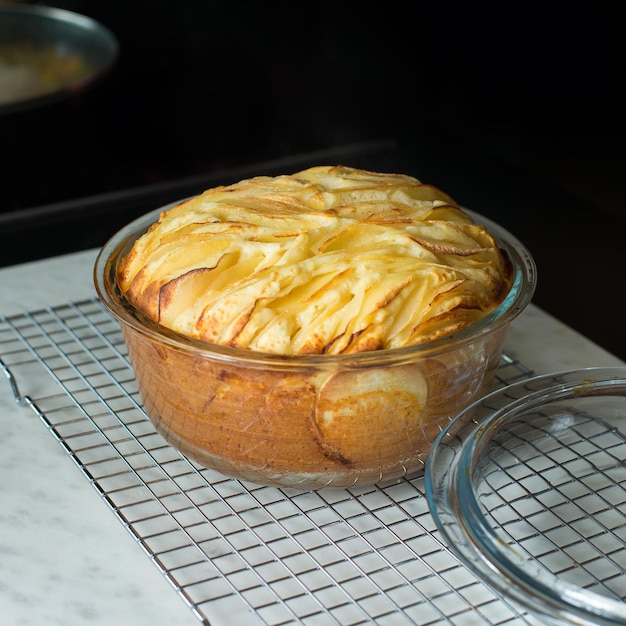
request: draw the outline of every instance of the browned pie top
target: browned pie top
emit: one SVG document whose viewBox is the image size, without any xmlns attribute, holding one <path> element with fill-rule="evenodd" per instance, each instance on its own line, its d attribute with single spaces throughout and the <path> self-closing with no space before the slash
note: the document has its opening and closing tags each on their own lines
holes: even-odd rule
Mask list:
<svg viewBox="0 0 626 626">
<path fill-rule="evenodd" d="M 419 343 L 468 326 L 498 305 L 511 287 L 511 267 L 487 229 L 475 223 L 446 193 L 406 175 L 371 172 L 342 166 L 318 166 L 290 175 L 251 178 L 232 185 L 213 188 L 162 213 L 158 221 L 137 241 L 119 268 L 119 284 L 131 302 L 153 320 L 177 332 L 212 343 L 283 354 L 329 353 L 334 354 L 399 347 Z"/>
</svg>

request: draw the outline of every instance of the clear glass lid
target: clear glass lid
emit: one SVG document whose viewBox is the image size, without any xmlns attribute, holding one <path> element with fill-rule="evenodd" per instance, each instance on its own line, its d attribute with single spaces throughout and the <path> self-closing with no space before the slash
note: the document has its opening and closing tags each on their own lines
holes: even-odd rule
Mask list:
<svg viewBox="0 0 626 626">
<path fill-rule="evenodd" d="M 592 368 L 534 377 L 495 391 L 457 416 L 437 438 L 426 464 L 426 493 L 434 520 L 450 548 L 463 563 L 496 592 L 520 604 L 545 624 L 626 625 L 626 367 L 622 368 Z"/>
</svg>

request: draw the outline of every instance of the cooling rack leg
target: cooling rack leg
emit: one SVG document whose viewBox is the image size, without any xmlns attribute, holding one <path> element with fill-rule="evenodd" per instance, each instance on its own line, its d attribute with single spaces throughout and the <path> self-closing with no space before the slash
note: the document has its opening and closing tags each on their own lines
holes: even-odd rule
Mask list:
<svg viewBox="0 0 626 626">
<path fill-rule="evenodd" d="M 19 391 L 19 389 L 15 378 L 10 370 L 0 358 L 0 367 L 8 380 L 12 392 L 15 400 L 17 404 L 24 406 L 30 403 L 27 397 L 22 397 Z"/>
</svg>

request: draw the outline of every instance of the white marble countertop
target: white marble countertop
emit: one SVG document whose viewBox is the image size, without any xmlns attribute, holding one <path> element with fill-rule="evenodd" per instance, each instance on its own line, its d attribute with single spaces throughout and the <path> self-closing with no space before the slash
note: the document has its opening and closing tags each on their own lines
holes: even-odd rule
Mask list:
<svg viewBox="0 0 626 626">
<path fill-rule="evenodd" d="M 0 444 L 0 602 L 2 624 L 55 626 L 130 624 L 139 626 L 198 625 L 198 620 L 139 546 L 38 419 L 15 402 L 7 380 L 0 381 L 0 418 L 2 425 Z M 92 270 L 97 251 L 88 251 L 0 269 L 0 315 L 13 315 L 40 308 L 84 299 L 95 295 L 92 279 Z M 505 351 L 538 374 L 590 366 L 625 365 L 620 360 L 533 305 L 512 324 Z"/>
</svg>

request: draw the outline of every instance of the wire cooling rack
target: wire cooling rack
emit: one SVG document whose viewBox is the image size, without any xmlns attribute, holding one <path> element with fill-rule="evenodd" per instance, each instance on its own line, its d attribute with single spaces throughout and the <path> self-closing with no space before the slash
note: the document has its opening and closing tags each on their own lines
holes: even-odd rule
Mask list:
<svg viewBox="0 0 626 626">
<path fill-rule="evenodd" d="M 218 626 L 227 614 L 229 621 L 275 625 L 299 624 L 458 625 L 509 625 L 536 624 L 533 618 L 495 594 L 473 576 L 448 550 L 437 530 L 425 499 L 423 478 L 404 479 L 389 485 L 303 492 L 244 483 L 199 466 L 182 456 L 158 435 L 143 411 L 119 326 L 95 298 L 0 319 L 0 365 L 17 400 L 34 411 L 201 622 Z M 532 375 L 527 368 L 504 355 L 493 387 L 502 387 Z M 39 371 L 37 394 L 21 395 L 20 380 L 32 378 Z"/>
</svg>

